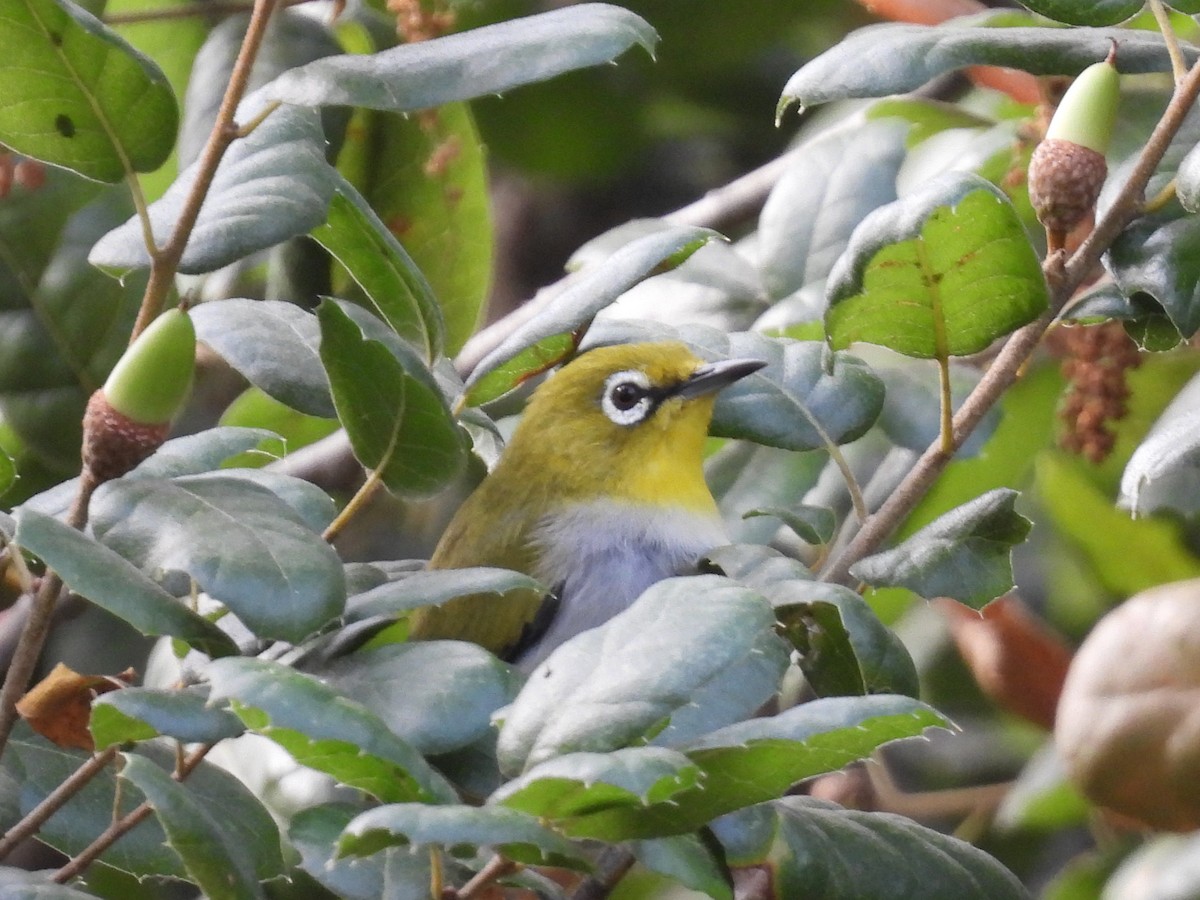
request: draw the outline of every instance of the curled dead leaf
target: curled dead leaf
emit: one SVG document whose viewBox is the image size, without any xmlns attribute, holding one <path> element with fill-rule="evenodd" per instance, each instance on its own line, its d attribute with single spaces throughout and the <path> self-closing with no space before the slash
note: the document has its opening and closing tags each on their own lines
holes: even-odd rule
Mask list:
<svg viewBox="0 0 1200 900">
<path fill-rule="evenodd" d="M 1055 741 L 1071 777 L 1096 804 L 1159 829 L 1192 830 L 1200 826 L 1200 578 L 1157 586 L 1132 597 L 1100 620 L 1078 651 L 1068 673 L 1058 708 Z"/>
<path fill-rule="evenodd" d="M 94 744 L 89 728 L 91 705 L 96 696 L 130 685 L 137 675 L 132 668 L 115 676 L 81 675 L 60 662 L 47 676 L 22 697 L 16 706 L 18 712 L 36 732 L 59 746 L 93 750 Z"/>
<path fill-rule="evenodd" d="M 1016 596 L 1010 594 L 992 602 L 978 612 L 951 599 L 943 598 L 934 601 L 934 605 L 945 617 L 958 650 L 984 693 L 1001 707 L 1049 730 L 1054 727 L 1056 707 L 1072 654 L 1064 640 L 1057 635 Z"/>
</svg>

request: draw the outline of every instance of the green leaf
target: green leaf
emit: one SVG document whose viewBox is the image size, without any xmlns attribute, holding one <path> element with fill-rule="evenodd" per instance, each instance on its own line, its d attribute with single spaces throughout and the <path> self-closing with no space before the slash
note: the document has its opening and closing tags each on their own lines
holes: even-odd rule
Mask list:
<svg viewBox="0 0 1200 900">
<path fill-rule="evenodd" d="M 460 848 L 483 846 L 492 847 L 513 861 L 537 865 L 554 865 L 575 868 L 587 867 L 583 851 L 559 834 L 540 824 L 536 818 L 512 809 L 493 806 L 477 807 L 453 805 L 432 807 L 423 804 L 407 803 L 382 806 L 358 815 L 349 823 L 338 843 L 338 856 L 366 856 L 388 847 L 405 846 L 446 846 L 453 855 Z"/>
<path fill-rule="evenodd" d="M 175 781 L 163 770 L 143 757 L 125 753 L 121 777 L 138 788 L 152 807 L 166 834 L 168 844 L 182 859 L 191 880 L 213 900 L 239 900 L 264 897 L 256 870 L 262 868 L 265 855 L 274 855 L 273 875 L 283 874 L 278 832 L 271 817 L 258 802 L 253 831 L 243 817 L 250 811 L 248 805 L 236 811 L 242 832 L 234 836 L 227 827 L 230 820 L 236 816 L 232 809 L 210 809 L 183 784 Z M 254 845 L 249 845 L 241 840 L 249 833 L 255 836 Z"/>
<path fill-rule="evenodd" d="M 950 129 L 969 128 L 984 128 L 995 124 L 993 120 L 977 114 L 952 103 L 912 96 L 887 98 L 871 104 L 866 113 L 868 120 L 895 118 L 908 124 L 906 146 L 910 149 L 936 134 Z"/>
<path fill-rule="evenodd" d="M 342 612 L 346 592 L 339 558 L 308 522 L 273 491 L 254 480 L 279 476 L 248 470 L 244 475 L 204 475 L 175 478 L 123 478 L 105 484 L 91 500 L 91 524 L 98 539 L 146 571 L 182 571 L 188 573 L 210 596 L 229 607 L 257 636 L 298 641 Z"/>
<path fill-rule="evenodd" d="M 1171 63 L 1159 34 L 1118 28 L 1070 29 L 1038 27 L 986 27 L 993 17 L 1006 26 L 1023 18 L 1008 11 L 996 14 L 954 19 L 935 27 L 901 24 L 882 24 L 859 29 L 796 72 L 784 87 L 776 114 L 796 104 L 806 107 L 842 99 L 889 96 L 913 91 L 939 75 L 973 65 L 997 65 L 1020 69 L 1036 75 L 1074 75 L 1106 57 L 1114 39 L 1121 47 L 1117 65 L 1122 73 L 1168 72 Z M 1023 17 L 1032 26 L 1040 21 L 1034 16 Z M 1195 58 L 1193 50 L 1184 51 L 1189 63 Z"/>
<path fill-rule="evenodd" d="M 412 117 L 393 113 L 365 113 L 368 140 L 360 149 L 369 172 L 361 190 L 387 226 L 387 235 L 401 242 L 428 283 L 445 322 L 445 349 L 435 348 L 429 358 L 435 358 L 442 352 L 457 353 L 479 324 L 490 286 L 492 272 L 493 238 L 484 149 L 468 104 L 454 102 Z M 345 172 L 345 149 L 338 160 Z"/>
<path fill-rule="evenodd" d="M 822 282 L 826 279 L 856 226 L 871 211 L 897 199 L 896 177 L 906 156 L 905 137 L 908 129 L 897 122 L 867 122 L 857 128 L 832 129 L 797 149 L 788 159 L 787 168 L 772 189 L 760 214 L 757 244 L 763 278 L 772 299 L 782 299 L 808 284 Z"/>
<path fill-rule="evenodd" d="M 1132 519 L 1128 512 L 1116 508 L 1113 498 L 1094 484 L 1081 461 L 1055 453 L 1042 453 L 1035 463 L 1037 497 L 1056 530 L 1080 551 L 1104 587 L 1116 596 L 1128 597 L 1154 585 L 1200 577 L 1200 564 L 1190 549 L 1178 523 L 1162 518 Z"/>
<path fill-rule="evenodd" d="M 442 754 L 465 747 L 492 733 L 491 714 L 512 700 L 520 681 L 505 664 L 479 646 L 457 641 L 431 641 L 409 644 L 389 644 L 369 649 L 364 649 L 338 659 L 320 671 L 322 678 L 337 692 L 355 698 L 383 720 L 393 732 L 425 754 Z M 396 685 L 420 685 L 420 690 L 397 690 Z"/>
<path fill-rule="evenodd" d="M 331 201 L 326 222 L 313 230 L 312 234 L 346 269 L 365 294 L 368 302 L 375 312 L 418 351 L 426 362 L 432 362 L 442 355 L 445 329 L 437 297 L 417 264 L 363 197 L 349 183 L 342 181 Z"/>
<path fill-rule="evenodd" d="M 252 383 L 274 398 L 298 411 L 312 415 L 332 418 L 335 414 L 328 379 L 319 357 L 319 327 L 315 316 L 288 302 L 229 299 L 201 304 L 190 311 L 198 339 L 206 344 Z"/>
<path fill-rule="evenodd" d="M 95 895 L 52 881 L 53 873 L 48 871 L 34 872 L 8 866 L 0 866 L 0 893 L 8 900 L 95 900 Z"/>
<path fill-rule="evenodd" d="M 758 588 L 771 599 L 788 636 L 801 654 L 799 665 L 813 691 L 821 697 L 884 693 L 919 696 L 920 688 L 916 667 L 904 645 L 857 593 L 841 587 L 812 581 L 790 580 Z"/>
<path fill-rule="evenodd" d="M 138 276 L 123 285 L 88 264 L 86 256 L 96 238 L 128 216 L 131 208 L 125 186 L 97 192 L 97 186 L 60 170 L 50 169 L 44 186 L 36 192 L 13 190 L 0 205 L 0 304 L 5 324 L 0 331 L 0 405 L 6 422 L 17 432 L 38 461 L 65 475 L 79 472 L 82 412 L 91 393 L 101 384 L 125 348 L 146 281 Z"/>
<path fill-rule="evenodd" d="M 230 659 L 216 662 L 207 670 L 212 684 L 212 700 L 229 699 L 247 727 L 273 740 L 294 756 L 298 762 L 333 776 L 344 784 L 370 794 L 385 802 L 415 800 L 430 802 L 449 802 L 455 799 L 453 788 L 425 762 L 416 750 L 391 732 L 384 723 L 361 704 L 340 695 L 314 678 L 277 663 L 245 658 Z"/>
<path fill-rule="evenodd" d="M 959 839 L 934 831 L 899 815 L 843 809 L 833 803 L 809 797 L 788 797 L 724 817 L 713 824 L 713 832 L 725 848 L 727 861 L 734 869 L 761 867 L 768 870 L 774 898 L 810 895 L 833 899 L 870 897 L 874 900 L 904 900 L 917 896 L 931 900 L 1025 900 L 1030 896 L 1015 876 L 988 854 Z"/>
<path fill-rule="evenodd" d="M 779 519 L 802 540 L 812 545 L 823 545 L 832 538 L 836 525 L 836 517 L 833 510 L 823 507 L 801 505 L 794 508 L 771 507 L 751 509 L 743 514 L 743 518 L 764 517 L 773 517 Z"/>
<path fill-rule="evenodd" d="M 769 364 L 718 393 L 710 432 L 715 436 L 748 440 L 767 446 L 793 450 L 825 448 L 827 440 L 840 445 L 862 436 L 877 419 L 885 397 L 882 383 L 866 364 L 848 353 L 829 353 L 823 343 L 769 337 L 753 332 L 726 333 L 706 326 L 684 325 L 677 329 L 652 323 L 606 322 L 597 324 L 590 332 L 586 347 L 636 341 L 682 340 L 704 359 L 711 360 L 746 357 L 765 360 Z"/>
<path fill-rule="evenodd" d="M 336 858 L 335 851 L 337 841 L 345 827 L 361 809 L 347 804 L 327 804 L 302 810 L 292 818 L 288 834 L 290 842 L 301 854 L 303 869 L 339 896 L 353 900 L 428 900 L 432 875 L 430 855 L 426 854 L 413 854 L 406 848 L 388 848 L 367 858 Z"/>
<path fill-rule="evenodd" d="M 1143 0 L 1023 0 L 1023 5 L 1035 12 L 1060 22 L 1075 25 L 1098 26 L 1114 25 L 1132 17 L 1142 10 L 1144 4 Z"/>
<path fill-rule="evenodd" d="M 388 489 L 403 496 L 427 496 L 437 492 L 459 473 L 466 460 L 462 437 L 430 372 L 418 358 L 399 341 L 386 341 L 386 331 L 328 299 L 317 310 L 322 332 L 321 355 L 332 385 L 334 402 L 358 460 L 368 469 L 379 472 Z"/>
<path fill-rule="evenodd" d="M 605 752 L 627 746 L 653 733 L 656 744 L 675 744 L 751 714 L 774 693 L 787 662 L 787 649 L 774 631 L 774 615 L 762 597 L 717 575 L 666 579 L 650 587 L 633 605 L 600 627 L 582 633 L 560 647 L 532 673 L 527 684 L 508 711 L 500 733 L 498 752 L 502 770 L 515 774 L 557 756 L 577 751 Z"/>
<path fill-rule="evenodd" d="M 977 609 L 1010 590 L 1013 585 L 1011 562 L 1011 548 L 1024 540 L 1033 524 L 1013 510 L 1019 492 L 1008 489 L 994 489 L 943 515 L 892 549 L 862 559 L 851 568 L 851 575 L 874 586 L 902 586 L 927 599 L 950 597 Z"/>
<path fill-rule="evenodd" d="M 701 770 L 696 786 L 674 793 L 666 801 L 636 810 L 620 806 L 595 810 L 572 821 L 563 829 L 572 836 L 611 840 L 657 837 L 688 833 L 733 810 L 781 796 L 796 783 L 813 776 L 838 769 L 869 754 L 890 741 L 921 735 L 928 727 L 947 727 L 948 721 L 930 707 L 908 697 L 877 695 L 866 697 L 840 697 L 815 700 L 771 716 L 738 722 L 677 748 Z"/>
<path fill-rule="evenodd" d="M 308 231 L 323 222 L 336 185 L 335 173 L 325 160 L 325 137 L 317 110 L 285 106 L 274 111 L 246 137 L 236 140 L 222 158 L 178 268 L 183 274 L 205 274 Z M 150 266 L 140 219 L 135 216 L 97 241 L 88 258 L 94 265 L 122 271 Z M 182 173 L 162 197 L 148 208 L 155 239 L 163 243 L 173 230 L 194 183 L 199 163 L 195 163 Z M 246 122 L 262 111 L 263 101 L 257 93 L 243 101 L 237 120 Z"/>
<path fill-rule="evenodd" d="M 700 773 L 687 757 L 676 751 L 655 747 L 628 747 L 607 753 L 574 753 L 552 759 L 535 766 L 519 777 L 504 784 L 488 801 L 523 811 L 540 819 L 553 821 L 569 830 L 571 820 L 599 811 L 619 807 L 637 810 L 656 804 L 669 802 L 675 794 L 697 787 Z"/>
<path fill-rule="evenodd" d="M 440 605 L 457 597 L 478 594 L 494 594 L 500 596 L 516 591 L 532 591 L 545 593 L 547 589 L 531 577 L 511 570 L 487 567 L 472 567 L 464 569 L 416 571 L 372 588 L 351 598 L 347 604 L 347 621 L 354 622 L 380 615 L 387 615 L 432 605 Z"/>
<path fill-rule="evenodd" d="M 480 361 L 467 380 L 465 398 L 468 405 L 475 406 L 494 400 L 531 377 L 562 361 L 576 344 L 573 334 L 589 325 L 598 312 L 616 300 L 623 292 L 650 275 L 678 265 L 698 249 L 719 236 L 711 230 L 692 227 L 676 227 L 635 239 L 614 253 L 603 263 L 572 275 L 561 284 L 560 291 L 538 315 L 510 334 Z"/>
<path fill-rule="evenodd" d="M 278 834 L 271 818 L 261 804 L 235 776 L 214 765 L 203 761 L 188 777 L 186 788 L 195 801 L 222 818 L 223 829 L 230 839 L 251 851 L 257 879 L 268 879 L 280 874 L 280 851 Z M 78 854 L 112 823 L 114 816 L 126 816 L 145 799 L 133 784 L 123 783 L 118 791 L 116 767 L 107 767 L 81 790 L 41 828 L 38 838 L 69 855 Z M 32 733 L 24 723 L 18 723 L 5 762 L 15 755 L 22 771 L 21 813 L 26 814 L 92 755 L 85 751 L 65 750 Z M 188 877 L 176 852 L 165 845 L 164 832 L 156 817 L 145 819 L 100 856 L 100 862 L 141 877 L 160 875 L 176 878 Z M 149 743 L 139 746 L 136 757 L 150 760 L 165 773 L 174 769 L 177 759 L 174 745 Z"/>
<path fill-rule="evenodd" d="M 90 728 L 98 749 L 129 741 L 140 741 L 162 735 L 187 743 L 215 743 L 223 739 L 240 735 L 244 729 L 239 719 L 226 709 L 207 706 L 207 692 L 192 690 L 168 690 L 133 687 L 101 694 L 93 701 Z"/>
<path fill-rule="evenodd" d="M 12 457 L 0 446 L 0 498 L 2 498 L 18 479 L 16 464 Z"/>
<path fill-rule="evenodd" d="M 342 105 L 403 112 L 410 112 L 502 92 L 566 72 L 611 61 L 636 43 L 652 52 L 657 35 L 643 19 L 625 9 L 592 2 L 425 41 L 408 43 L 373 55 L 337 57 L 308 64 L 283 74 L 267 88 L 268 97 L 303 106 Z"/>
<path fill-rule="evenodd" d="M 0 64 L 0 142 L 17 151 L 95 180 L 116 183 L 134 172 L 147 172 L 158 168 L 172 151 L 179 115 L 174 95 L 161 69 L 76 4 L 54 0 L 6 0 L 0 10 L 0 44 L 7 49 Z"/>
<path fill-rule="evenodd" d="M 1119 500 L 1135 517 L 1156 512 L 1161 509 L 1173 509 L 1188 515 L 1200 508 L 1200 422 L 1197 407 L 1200 402 L 1200 377 L 1194 377 L 1171 402 L 1133 453 L 1122 475 Z"/>
<path fill-rule="evenodd" d="M 38 556 L 61 577 L 68 587 L 130 624 L 143 633 L 151 636 L 166 635 L 177 637 L 211 656 L 220 656 L 237 653 L 234 642 L 212 623 L 188 609 L 116 552 L 57 520 L 27 507 L 22 507 L 16 512 L 18 544 Z"/>
<path fill-rule="evenodd" d="M 906 355 L 940 360 L 980 352 L 996 339 L 1035 319 L 1047 306 L 1047 290 L 1038 259 L 1014 208 L 1002 192 L 976 175 L 957 173 L 935 179 L 913 194 L 875 211 L 860 224 L 829 279 L 826 330 L 832 347 L 843 348 L 858 340 L 881 344 Z"/>
<path fill-rule="evenodd" d="M 688 888 L 701 892 L 717 900 L 734 900 L 734 894 L 729 882 L 729 876 L 724 862 L 716 857 L 712 849 L 696 835 L 688 834 L 632 842 L 632 849 L 639 863 L 648 869 L 666 876 Z"/>
</svg>

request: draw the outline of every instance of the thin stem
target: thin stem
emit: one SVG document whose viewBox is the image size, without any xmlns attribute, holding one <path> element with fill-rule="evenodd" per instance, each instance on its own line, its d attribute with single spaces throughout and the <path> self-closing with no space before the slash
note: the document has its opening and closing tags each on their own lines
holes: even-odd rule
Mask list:
<svg viewBox="0 0 1200 900">
<path fill-rule="evenodd" d="M 1173 177 L 1167 184 L 1156 193 L 1154 197 L 1146 201 L 1143 206 L 1143 212 L 1148 215 L 1159 211 L 1177 197 L 1177 179 Z"/>
<path fill-rule="evenodd" d="M 948 455 L 954 453 L 953 430 L 953 406 L 950 376 L 950 365 L 948 357 L 940 357 L 938 361 L 940 392 L 940 401 L 941 423 L 940 427 L 941 445 L 941 451 Z"/>
<path fill-rule="evenodd" d="M 83 873 L 91 863 L 123 836 L 152 814 L 154 809 L 149 802 L 143 802 L 126 815 L 115 821 L 88 846 L 55 873 L 52 880 L 56 883 L 63 884 Z M 171 776 L 175 781 L 184 781 L 200 763 L 214 745 L 206 744 L 193 751 L 183 762 Z"/>
<path fill-rule="evenodd" d="M 252 67 L 264 37 L 267 25 L 278 0 L 256 0 L 249 24 L 213 127 L 197 165 L 195 179 L 181 209 L 179 218 L 166 244 L 152 254 L 150 275 L 130 341 L 139 335 L 161 311 L 204 201 L 226 150 L 239 135 L 234 116 L 247 87 Z"/>
<path fill-rule="evenodd" d="M 70 776 L 56 787 L 50 794 L 7 832 L 0 841 L 0 859 L 6 857 L 20 842 L 36 833 L 40 827 L 110 763 L 119 751 L 119 745 L 114 745 L 89 758 Z"/>
<path fill-rule="evenodd" d="M 152 259 L 157 252 L 157 244 L 153 232 L 153 227 L 149 214 L 148 207 L 139 177 L 136 172 L 130 172 L 126 177 L 126 182 L 142 229 L 143 239 L 148 254 Z"/>
<path fill-rule="evenodd" d="M 516 871 L 520 868 L 519 864 L 498 854 L 492 857 L 485 866 L 463 885 L 455 894 L 455 900 L 470 900 L 497 880 L 506 876 Z"/>
<path fill-rule="evenodd" d="M 2 755 L 17 719 L 16 704 L 27 688 L 36 668 L 38 660 L 52 624 L 57 603 L 64 586 L 62 579 L 54 571 L 46 571 L 30 608 L 29 616 L 22 631 L 0 691 L 0 755 Z M 68 524 L 74 528 L 81 528 L 86 523 L 88 502 L 98 484 L 86 471 L 81 478 L 79 488 L 68 515 Z"/>
<path fill-rule="evenodd" d="M 1149 0 L 1149 5 L 1163 37 L 1171 61 L 1174 80 L 1177 85 L 1185 78 L 1188 70 L 1168 12 L 1161 0 Z"/>
<path fill-rule="evenodd" d="M 382 483 L 382 477 L 378 468 L 370 472 L 364 482 L 322 534 L 322 539 L 331 544 L 351 520 L 368 502 Z"/>
<path fill-rule="evenodd" d="M 635 856 L 628 848 L 618 845 L 609 847 L 600 855 L 593 873 L 583 880 L 571 896 L 571 900 L 604 900 L 616 887 L 635 862 Z"/>
<path fill-rule="evenodd" d="M 1113 203 L 1069 260 L 1063 261 L 1063 253 L 1052 254 L 1042 266 L 1051 291 L 1050 309 L 1037 320 L 1012 334 L 986 373 L 954 417 L 953 446 L 957 450 L 1012 383 L 1060 309 L 1097 264 L 1101 255 L 1119 234 L 1144 208 L 1143 199 L 1147 184 L 1200 92 L 1200 62 L 1196 63 L 1179 85 Z M 881 545 L 918 504 L 951 458 L 938 440 L 927 449 L 894 492 L 837 557 L 830 561 L 821 575 L 823 581 L 847 583 L 851 566 Z"/>
</svg>

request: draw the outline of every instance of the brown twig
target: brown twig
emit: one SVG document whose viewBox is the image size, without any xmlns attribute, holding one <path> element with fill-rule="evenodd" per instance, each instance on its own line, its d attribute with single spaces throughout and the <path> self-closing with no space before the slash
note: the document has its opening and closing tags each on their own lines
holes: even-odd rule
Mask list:
<svg viewBox="0 0 1200 900">
<path fill-rule="evenodd" d="M 91 863 L 123 836 L 154 812 L 150 802 L 144 802 L 129 813 L 114 822 L 86 848 L 74 857 L 54 874 L 53 881 L 60 884 L 66 883 L 84 872 Z M 187 778 L 212 748 L 214 744 L 205 744 L 193 751 L 178 767 L 171 777 L 180 782 Z"/>
<path fill-rule="evenodd" d="M 451 900 L 471 900 L 495 881 L 516 871 L 520 868 L 519 864 L 498 854 L 492 857 L 479 872 L 478 872 L 461 887 L 450 894 Z"/>
<path fill-rule="evenodd" d="M 0 691 L 0 755 L 2 755 L 17 719 L 16 704 L 27 688 L 36 668 L 38 660 L 54 619 L 54 613 L 64 586 L 62 579 L 54 571 L 47 571 L 30 605 L 30 609 Z M 85 474 L 80 480 L 79 487 L 66 521 L 73 528 L 82 528 L 87 519 L 87 510 L 90 498 L 97 486 L 96 481 Z"/>
<path fill-rule="evenodd" d="M 1200 63 L 1196 64 L 1176 87 L 1169 104 L 1142 151 L 1129 176 L 1104 215 L 1069 260 L 1064 261 L 1062 252 L 1049 256 L 1043 267 L 1051 293 L 1050 309 L 1037 320 L 1014 333 L 954 417 L 953 450 L 957 450 L 1012 383 L 1037 346 L 1053 318 L 1097 264 L 1102 254 L 1130 222 L 1142 213 L 1146 187 L 1200 92 Z M 910 472 L 879 510 L 872 514 L 842 552 L 828 563 L 820 578 L 828 582 L 848 583 L 850 566 L 879 547 L 915 508 L 953 456 L 937 442 L 928 447 Z"/>
<path fill-rule="evenodd" d="M 246 34 L 244 38 L 212 130 L 197 163 L 195 179 L 181 209 L 179 217 L 167 243 L 157 248 L 150 248 L 151 262 L 150 275 L 131 337 L 132 342 L 161 311 L 204 201 L 210 188 L 221 160 L 229 147 L 239 136 L 239 129 L 235 121 L 237 108 L 246 91 L 252 67 L 264 37 L 267 25 L 278 0 L 256 0 Z"/>
<path fill-rule="evenodd" d="M 571 896 L 571 900 L 603 900 L 608 897 L 634 864 L 635 857 L 632 851 L 625 846 L 617 845 L 606 848 L 600 855 L 594 872 L 582 881 Z"/>
<path fill-rule="evenodd" d="M 108 765 L 119 751 L 118 745 L 113 745 L 99 753 L 93 755 L 9 830 L 0 838 L 0 859 L 4 858 L 22 841 L 31 836 L 52 816 Z"/>
</svg>

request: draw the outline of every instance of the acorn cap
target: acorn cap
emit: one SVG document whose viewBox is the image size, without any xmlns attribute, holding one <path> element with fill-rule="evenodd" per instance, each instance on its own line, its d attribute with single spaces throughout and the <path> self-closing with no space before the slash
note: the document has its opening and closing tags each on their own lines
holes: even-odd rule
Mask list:
<svg viewBox="0 0 1200 900">
<path fill-rule="evenodd" d="M 1078 76 L 1065 93 L 1056 110 L 1046 133 L 1046 140 L 1066 140 L 1090 149 L 1102 155 L 1106 153 L 1114 130 L 1119 99 L 1119 74 L 1115 66 L 1115 46 L 1105 61 L 1091 65 Z"/>
<path fill-rule="evenodd" d="M 1103 155 L 1092 149 L 1067 140 L 1047 139 L 1039 143 L 1035 149 L 1029 166 L 1027 183 L 1030 201 L 1040 222 L 1051 231 L 1068 232 L 1085 219 L 1094 207 L 1107 175 L 1107 164 Z"/>
<path fill-rule="evenodd" d="M 109 375 L 102 390 L 109 406 L 116 412 L 134 422 L 151 425 L 167 424 L 174 418 L 189 394 L 194 370 L 196 337 L 193 323 L 187 313 L 179 309 L 171 309 L 154 320 L 127 349 Z"/>
</svg>

